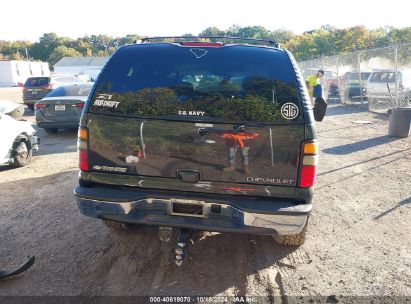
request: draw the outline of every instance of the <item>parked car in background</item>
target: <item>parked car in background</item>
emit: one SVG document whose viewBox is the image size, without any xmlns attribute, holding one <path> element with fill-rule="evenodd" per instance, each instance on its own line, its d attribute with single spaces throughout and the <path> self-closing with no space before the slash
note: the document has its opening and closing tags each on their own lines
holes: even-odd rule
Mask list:
<svg viewBox="0 0 411 304">
<path fill-rule="evenodd" d="M 29 122 L 16 120 L 10 116 L 0 112 L 0 164 L 7 163 L 19 167 L 27 165 L 31 160 L 33 150 L 37 150 L 39 141 L 38 137 L 36 136 L 36 132 Z"/>
<path fill-rule="evenodd" d="M 361 100 L 361 95 L 363 100 L 366 100 L 367 96 L 366 87 L 367 83 L 367 79 L 368 79 L 371 73 L 372 72 L 366 71 L 362 72 L 354 71 L 349 73 L 347 80 L 345 83 L 344 89 L 345 97 L 352 100 Z M 361 77 L 360 76 L 361 73 Z"/>
<path fill-rule="evenodd" d="M 396 74 L 395 69 L 385 69 L 381 70 L 373 70 L 369 77 L 366 86 L 366 92 L 369 104 L 373 107 L 378 107 L 378 104 L 385 103 L 390 103 L 392 107 L 399 106 L 407 106 L 410 104 L 411 92 L 411 70 L 398 70 Z M 398 104 L 395 103 L 398 97 Z"/>
<path fill-rule="evenodd" d="M 79 121 L 84 104 L 91 89 L 93 83 L 84 83 L 75 85 L 59 87 L 50 92 L 45 98 L 35 104 L 35 118 L 38 127 L 43 128 L 48 133 L 54 133 L 58 131 L 58 129 L 75 129 L 79 126 Z"/>
<path fill-rule="evenodd" d="M 350 72 L 346 72 L 341 76 L 339 78 L 340 86 L 343 87 L 345 87 L 349 76 L 352 73 Z"/>
<path fill-rule="evenodd" d="M 80 80 L 83 82 L 92 82 L 92 80 L 90 76 L 85 74 L 76 74 L 75 76 Z"/>
<path fill-rule="evenodd" d="M 29 109 L 34 110 L 34 104 L 38 101 L 45 97 L 50 91 L 58 87 L 63 86 L 76 84 L 83 83 L 83 81 L 77 77 L 72 75 L 59 75 L 55 74 L 48 77 L 29 77 L 24 84 L 22 89 L 23 93 L 23 102 L 27 105 Z"/>
</svg>

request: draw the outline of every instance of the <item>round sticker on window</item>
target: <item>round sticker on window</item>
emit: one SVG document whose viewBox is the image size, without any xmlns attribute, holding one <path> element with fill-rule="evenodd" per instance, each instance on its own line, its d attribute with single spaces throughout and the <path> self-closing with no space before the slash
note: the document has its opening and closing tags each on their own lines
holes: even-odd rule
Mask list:
<svg viewBox="0 0 411 304">
<path fill-rule="evenodd" d="M 297 117 L 299 112 L 298 108 L 295 104 L 291 103 L 285 103 L 281 108 L 281 113 L 283 117 L 290 120 L 295 118 Z"/>
</svg>

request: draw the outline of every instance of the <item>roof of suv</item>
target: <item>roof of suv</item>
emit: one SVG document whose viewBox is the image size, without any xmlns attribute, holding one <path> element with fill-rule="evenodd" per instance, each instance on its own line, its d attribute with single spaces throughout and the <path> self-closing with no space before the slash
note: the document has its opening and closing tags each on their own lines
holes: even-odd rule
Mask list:
<svg viewBox="0 0 411 304">
<path fill-rule="evenodd" d="M 247 44 L 256 46 L 260 46 L 260 43 L 264 43 L 271 47 L 280 48 L 280 44 L 275 41 L 267 39 L 251 38 L 236 37 L 224 36 L 201 36 L 203 37 L 197 36 L 167 36 L 163 37 L 147 37 L 142 39 L 140 43 L 152 43 L 155 41 L 159 42 L 158 40 L 165 42 L 176 43 L 189 44 L 193 43 L 194 44 L 200 44 L 217 47 L 217 44 L 221 46 L 227 44 Z M 218 40 L 234 41 L 229 43 L 224 43 Z M 257 44 L 248 43 L 248 42 L 257 42 Z M 198 41 L 202 39 L 205 41 Z M 235 40 L 238 43 L 234 43 Z M 245 40 L 247 43 L 244 42 Z"/>
</svg>

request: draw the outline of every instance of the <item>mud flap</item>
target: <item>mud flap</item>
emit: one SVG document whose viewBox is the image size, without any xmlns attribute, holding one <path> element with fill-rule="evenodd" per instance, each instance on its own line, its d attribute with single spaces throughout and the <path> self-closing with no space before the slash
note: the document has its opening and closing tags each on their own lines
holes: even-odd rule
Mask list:
<svg viewBox="0 0 411 304">
<path fill-rule="evenodd" d="M 327 102 L 321 97 L 317 97 L 315 100 L 314 108 L 313 109 L 314 119 L 317 121 L 322 121 L 326 113 L 327 107 Z"/>
<path fill-rule="evenodd" d="M 21 265 L 16 269 L 12 270 L 0 270 L 0 279 L 3 279 L 12 276 L 17 275 L 25 271 L 31 267 L 34 264 L 35 260 L 35 256 L 28 257 L 28 260 Z"/>
</svg>

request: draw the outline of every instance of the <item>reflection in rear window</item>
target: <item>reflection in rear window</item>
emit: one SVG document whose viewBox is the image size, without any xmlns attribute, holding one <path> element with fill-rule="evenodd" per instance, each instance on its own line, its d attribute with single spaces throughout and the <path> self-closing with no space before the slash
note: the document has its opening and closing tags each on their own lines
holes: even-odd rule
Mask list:
<svg viewBox="0 0 411 304">
<path fill-rule="evenodd" d="M 265 48 L 241 46 L 230 46 L 218 48 L 191 48 L 165 44 L 139 45 L 121 49 L 110 61 L 102 73 L 94 95 L 91 100 L 89 111 L 94 112 L 146 116 L 170 119 L 239 122 L 276 122 L 286 120 L 280 113 L 281 106 L 287 103 L 294 103 L 300 111 L 293 121 L 301 120 L 302 116 L 294 73 L 290 62 L 281 51 Z"/>
<path fill-rule="evenodd" d="M 46 77 L 31 77 L 27 79 L 24 85 L 26 87 L 42 86 L 46 86 L 50 82 L 50 78 Z"/>
<path fill-rule="evenodd" d="M 46 97 L 52 97 L 71 96 L 88 96 L 89 93 L 91 89 L 91 86 L 77 85 L 73 86 L 67 86 L 59 87 L 55 89 L 48 93 Z"/>
</svg>

